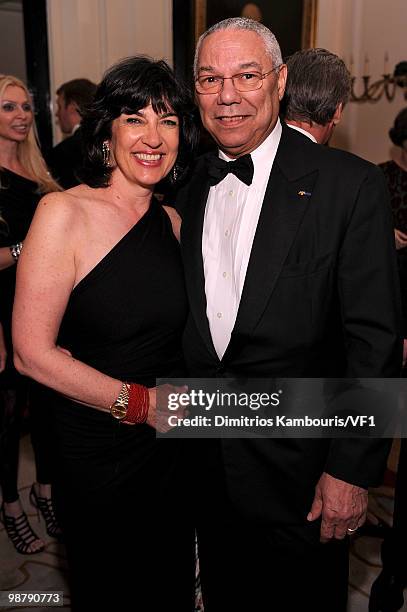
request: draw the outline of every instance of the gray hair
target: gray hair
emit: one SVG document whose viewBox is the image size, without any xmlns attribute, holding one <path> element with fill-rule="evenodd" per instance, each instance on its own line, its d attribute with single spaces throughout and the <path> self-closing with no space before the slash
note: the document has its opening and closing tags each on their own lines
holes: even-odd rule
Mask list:
<svg viewBox="0 0 407 612">
<path fill-rule="evenodd" d="M 351 76 L 344 62 L 336 55 L 323 48 L 316 48 L 295 52 L 287 61 L 288 73 L 285 94 L 281 109 L 282 115 L 288 120 L 300 120 L 325 125 L 331 121 L 339 104 L 345 105 L 349 100 L 351 88 Z"/>
<path fill-rule="evenodd" d="M 201 35 L 197 43 L 194 60 L 194 77 L 198 77 L 198 59 L 200 50 L 203 42 L 207 36 L 217 31 L 224 30 L 243 30 L 252 31 L 261 37 L 264 43 L 267 53 L 271 58 L 274 67 L 280 66 L 283 62 L 280 47 L 274 34 L 264 25 L 252 19 L 243 17 L 227 18 L 219 22 L 212 26 Z"/>
</svg>

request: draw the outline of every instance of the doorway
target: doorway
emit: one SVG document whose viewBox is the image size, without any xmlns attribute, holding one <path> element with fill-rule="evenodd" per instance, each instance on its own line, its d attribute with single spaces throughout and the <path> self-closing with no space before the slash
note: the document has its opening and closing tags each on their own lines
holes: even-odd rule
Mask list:
<svg viewBox="0 0 407 612">
<path fill-rule="evenodd" d="M 52 146 L 52 131 L 50 101 L 50 86 L 48 52 L 47 19 L 46 0 L 0 0 L 0 73 L 13 75 L 24 81 L 28 86 L 33 98 L 35 111 L 35 119 L 42 150 L 45 155 Z"/>
</svg>

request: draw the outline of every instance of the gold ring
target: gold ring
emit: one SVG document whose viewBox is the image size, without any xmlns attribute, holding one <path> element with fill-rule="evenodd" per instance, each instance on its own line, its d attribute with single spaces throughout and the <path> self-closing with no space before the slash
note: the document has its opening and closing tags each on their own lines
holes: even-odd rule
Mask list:
<svg viewBox="0 0 407 612">
<path fill-rule="evenodd" d="M 349 528 L 347 528 L 347 530 L 349 533 L 353 533 L 357 531 L 358 527 L 357 527 L 353 529 Z"/>
</svg>

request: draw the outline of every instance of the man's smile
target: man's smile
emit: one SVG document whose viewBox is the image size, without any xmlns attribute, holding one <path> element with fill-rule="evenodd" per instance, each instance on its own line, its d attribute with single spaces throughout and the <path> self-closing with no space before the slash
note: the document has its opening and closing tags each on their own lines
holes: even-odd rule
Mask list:
<svg viewBox="0 0 407 612">
<path fill-rule="evenodd" d="M 243 115 L 219 115 L 214 118 L 222 123 L 232 125 L 238 123 L 239 123 L 250 117 L 250 115 L 246 115 L 242 114 Z"/>
</svg>

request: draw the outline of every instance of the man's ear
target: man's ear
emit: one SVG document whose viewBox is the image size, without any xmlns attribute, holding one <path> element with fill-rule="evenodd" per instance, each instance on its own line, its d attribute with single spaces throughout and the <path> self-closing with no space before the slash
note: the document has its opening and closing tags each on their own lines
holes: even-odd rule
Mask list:
<svg viewBox="0 0 407 612">
<path fill-rule="evenodd" d="M 335 126 L 340 122 L 342 114 L 343 108 L 343 104 L 344 103 L 340 102 L 337 107 L 334 114 L 332 119 L 333 123 Z"/>
<path fill-rule="evenodd" d="M 279 70 L 278 77 L 278 85 L 277 83 L 279 99 L 281 101 L 284 95 L 287 77 L 287 66 L 286 64 L 282 64 Z"/>
<path fill-rule="evenodd" d="M 77 113 L 79 112 L 77 103 L 73 101 L 70 101 L 66 106 L 66 110 L 70 112 L 71 113 Z"/>
</svg>

